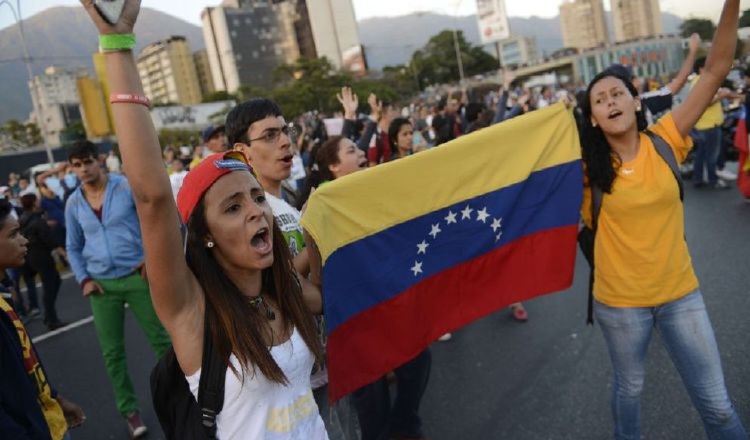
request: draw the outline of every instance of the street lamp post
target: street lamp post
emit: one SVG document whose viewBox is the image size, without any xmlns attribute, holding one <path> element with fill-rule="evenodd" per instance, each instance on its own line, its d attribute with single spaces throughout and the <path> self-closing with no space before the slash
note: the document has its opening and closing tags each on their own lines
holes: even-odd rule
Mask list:
<svg viewBox="0 0 750 440">
<path fill-rule="evenodd" d="M 16 0 L 16 8 L 11 4 L 9 0 L 0 0 L 0 7 L 4 4 L 9 7 L 18 26 L 24 57 L 24 62 L 26 67 L 30 85 L 34 94 L 32 101 L 32 105 L 37 118 L 37 122 L 41 132 L 46 135 L 44 118 L 42 114 L 41 109 L 37 109 L 37 103 L 41 106 L 41 102 L 36 85 L 34 84 L 34 80 L 30 57 L 23 29 L 23 23 L 21 17 L 20 0 Z M 54 158 L 51 149 L 45 139 L 44 141 L 48 162 L 54 164 Z"/>
</svg>

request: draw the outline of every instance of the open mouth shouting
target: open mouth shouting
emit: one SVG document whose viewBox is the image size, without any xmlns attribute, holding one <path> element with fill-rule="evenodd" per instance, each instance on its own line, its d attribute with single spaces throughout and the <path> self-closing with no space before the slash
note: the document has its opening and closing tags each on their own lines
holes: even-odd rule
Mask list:
<svg viewBox="0 0 750 440">
<path fill-rule="evenodd" d="M 288 154 L 279 159 L 282 163 L 283 165 L 291 167 L 292 165 L 293 154 Z"/>
<path fill-rule="evenodd" d="M 263 256 L 270 254 L 272 251 L 272 244 L 271 231 L 269 227 L 262 227 L 255 233 L 251 239 L 250 243 L 253 249 Z"/>
<path fill-rule="evenodd" d="M 610 112 L 608 116 L 608 119 L 612 120 L 615 119 L 623 114 L 621 111 L 618 110 L 614 110 Z"/>
</svg>

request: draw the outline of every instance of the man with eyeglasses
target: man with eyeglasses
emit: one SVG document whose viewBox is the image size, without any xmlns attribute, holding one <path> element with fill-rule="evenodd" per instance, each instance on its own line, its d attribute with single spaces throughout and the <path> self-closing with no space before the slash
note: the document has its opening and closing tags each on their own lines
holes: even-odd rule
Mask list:
<svg viewBox="0 0 750 440">
<path fill-rule="evenodd" d="M 65 209 L 66 227 L 66 247 L 71 266 L 84 295 L 90 298 L 96 332 L 105 362 L 105 367 L 112 383 L 118 412 L 126 419 L 131 439 L 142 436 L 147 430 L 139 415 L 137 397 L 128 373 L 124 340 L 124 322 L 125 304 L 129 306 L 158 357 L 162 356 L 171 343 L 154 310 L 146 278 L 141 233 L 132 192 L 126 177 L 116 174 L 106 175 L 97 160 L 98 154 L 96 146 L 89 141 L 78 141 L 70 148 L 69 161 L 81 184 L 70 196 Z"/>
</svg>

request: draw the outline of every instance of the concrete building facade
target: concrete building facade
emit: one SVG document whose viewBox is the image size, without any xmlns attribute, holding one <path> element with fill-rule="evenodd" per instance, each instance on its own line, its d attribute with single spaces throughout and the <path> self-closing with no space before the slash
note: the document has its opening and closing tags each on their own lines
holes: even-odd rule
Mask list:
<svg viewBox="0 0 750 440">
<path fill-rule="evenodd" d="M 618 42 L 625 42 L 640 38 L 646 38 L 658 36 L 663 34 L 663 22 L 659 4 L 659 0 L 613 0 L 611 5 L 615 39 Z"/>
<path fill-rule="evenodd" d="M 501 62 L 503 66 L 519 66 L 529 64 L 538 61 L 539 56 L 535 37 L 515 36 L 511 36 L 511 38 L 503 40 L 498 43 L 500 52 Z"/>
<path fill-rule="evenodd" d="M 82 122 L 77 84 L 77 77 L 89 75 L 85 69 L 77 71 L 67 71 L 54 66 L 46 68 L 44 74 L 35 76 L 28 84 L 32 100 L 33 110 L 31 118 L 39 127 L 45 143 L 52 146 L 57 146 L 61 144 L 60 135 L 65 128 L 76 122 Z"/>
<path fill-rule="evenodd" d="M 603 5 L 603 0 L 566 0 L 559 8 L 562 33 L 565 47 L 581 49 L 585 49 L 605 46 L 609 41 L 608 34 Z"/>
<path fill-rule="evenodd" d="M 185 37 L 179 36 L 174 36 L 154 43 L 147 46 L 142 50 L 137 59 L 137 66 L 146 96 L 154 103 L 176 103 L 187 105 L 200 103 L 202 98 L 195 65 L 190 47 Z"/>
</svg>

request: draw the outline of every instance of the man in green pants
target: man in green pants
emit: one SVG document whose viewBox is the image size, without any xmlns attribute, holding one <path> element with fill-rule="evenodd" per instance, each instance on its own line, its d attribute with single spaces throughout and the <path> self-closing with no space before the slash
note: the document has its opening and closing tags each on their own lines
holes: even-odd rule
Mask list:
<svg viewBox="0 0 750 440">
<path fill-rule="evenodd" d="M 107 372 L 113 384 L 118 411 L 126 418 L 130 436 L 134 439 L 145 434 L 147 430 L 139 416 L 137 399 L 127 369 L 124 339 L 124 321 L 125 305 L 128 304 L 159 358 L 170 345 L 170 340 L 154 312 L 143 264 L 144 258 L 139 224 L 132 193 L 126 178 L 120 175 L 106 175 L 97 159 L 98 153 L 95 145 L 86 140 L 72 145 L 68 159 L 82 185 L 70 195 L 65 212 L 67 229 L 66 246 L 71 266 L 85 296 L 90 298 L 97 335 L 102 351 Z"/>
</svg>

